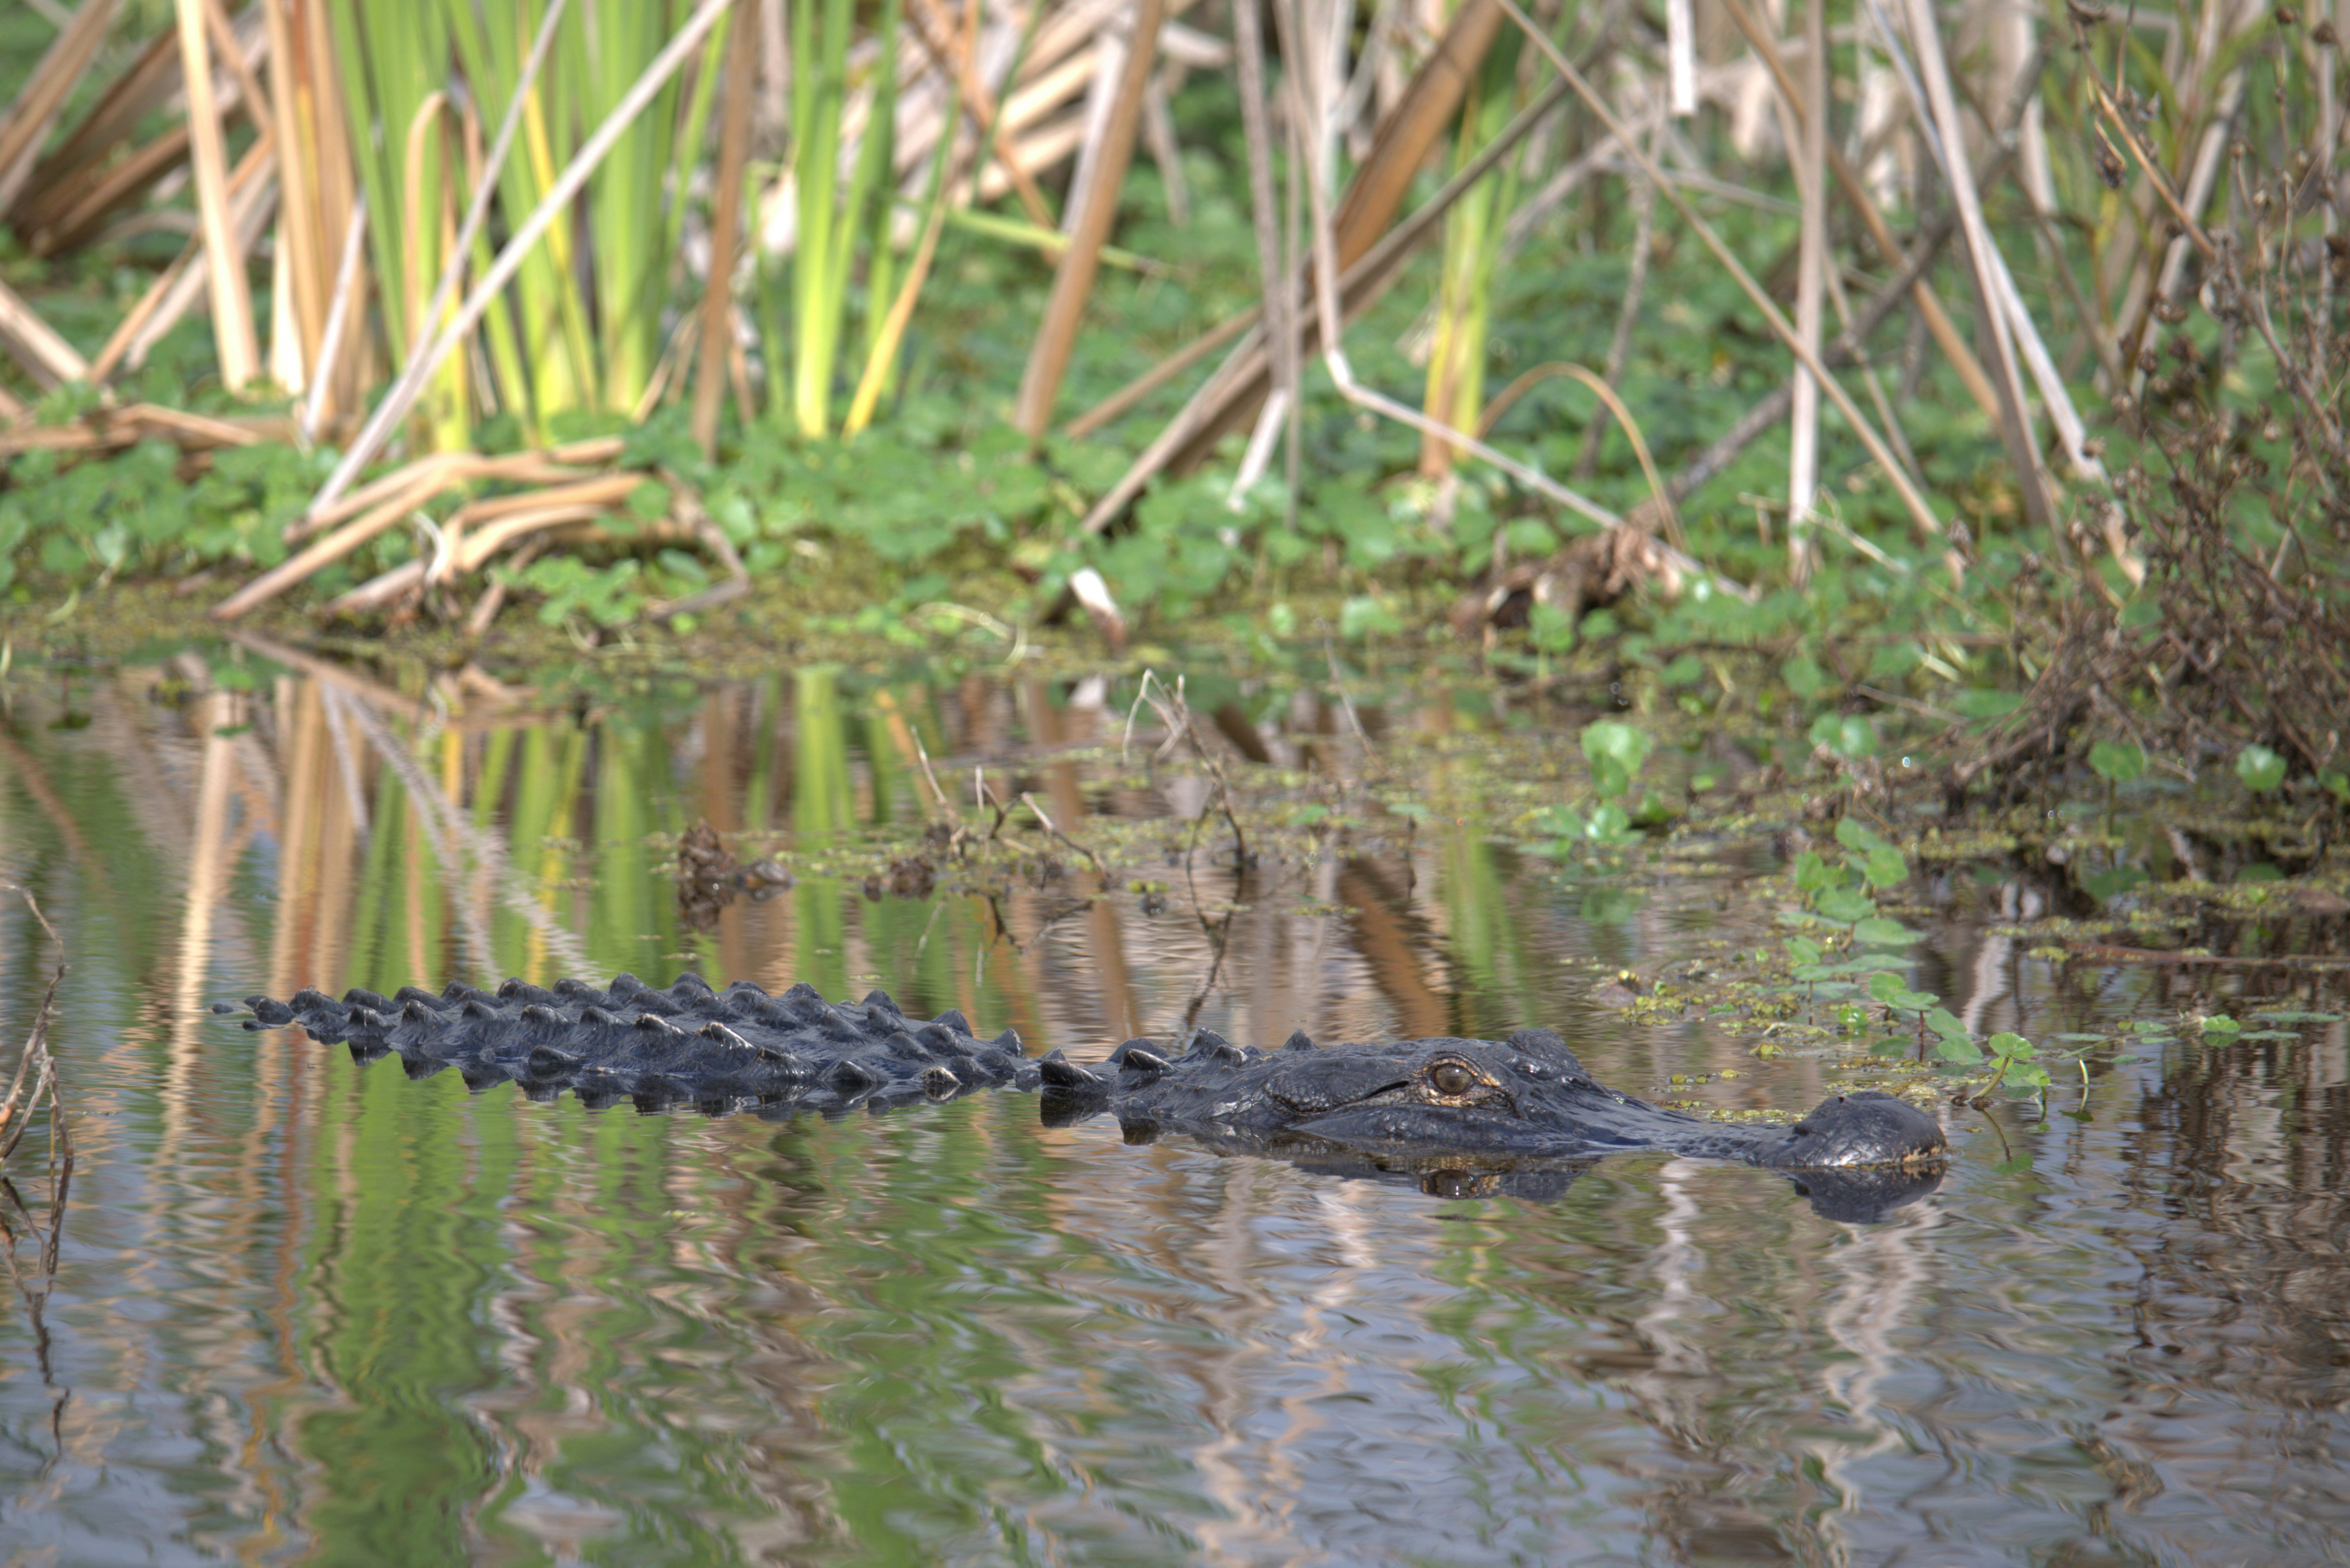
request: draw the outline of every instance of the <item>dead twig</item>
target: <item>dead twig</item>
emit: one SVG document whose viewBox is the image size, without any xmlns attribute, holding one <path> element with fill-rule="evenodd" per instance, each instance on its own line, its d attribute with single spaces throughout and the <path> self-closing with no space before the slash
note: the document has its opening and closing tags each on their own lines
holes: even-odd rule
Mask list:
<svg viewBox="0 0 2350 1568">
<path fill-rule="evenodd" d="M 1086 858 L 1092 866 L 1103 887 L 1107 888 L 1110 880 L 1109 871 L 1093 850 L 1071 837 L 1057 826 L 1040 805 L 1035 800 L 1032 793 L 1024 791 L 1020 797 L 1050 836 Z"/>
<path fill-rule="evenodd" d="M 0 1165 L 12 1155 L 28 1129 L 35 1112 L 47 1106 L 51 1137 L 50 1166 L 54 1175 L 62 1158 L 64 1170 L 70 1171 L 73 1156 L 68 1121 L 57 1089 L 55 1063 L 47 1040 L 57 992 L 68 969 L 60 955 L 25 1045 L 14 1076 L 5 1096 L 0 1097 Z M 63 943 L 28 888 L 12 882 L 1 885 L 20 897 L 37 923 L 62 952 Z"/>
<path fill-rule="evenodd" d="M 1194 821 L 1192 837 L 1186 850 L 1187 875 L 1192 849 L 1196 847 L 1200 828 L 1211 810 L 1221 812 L 1235 839 L 1235 866 L 1243 869 L 1253 862 L 1246 838 L 1233 806 L 1231 782 L 1222 761 L 1201 742 L 1191 717 L 1180 675 L 1172 691 L 1149 670 L 1145 670 L 1138 701 L 1149 701 L 1169 732 L 1153 760 L 1163 760 L 1178 744 L 1186 744 L 1209 774 L 1216 788 Z"/>
</svg>

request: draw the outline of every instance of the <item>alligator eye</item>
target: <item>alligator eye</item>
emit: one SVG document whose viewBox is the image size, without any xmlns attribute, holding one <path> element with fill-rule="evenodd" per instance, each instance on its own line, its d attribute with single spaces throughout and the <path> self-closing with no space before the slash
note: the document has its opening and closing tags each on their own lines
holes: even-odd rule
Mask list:
<svg viewBox="0 0 2350 1568">
<path fill-rule="evenodd" d="M 1480 1084 L 1479 1075 L 1466 1064 L 1457 1061 L 1444 1061 L 1437 1064 L 1429 1072 L 1429 1082 L 1438 1094 L 1450 1097 L 1464 1096 Z"/>
</svg>

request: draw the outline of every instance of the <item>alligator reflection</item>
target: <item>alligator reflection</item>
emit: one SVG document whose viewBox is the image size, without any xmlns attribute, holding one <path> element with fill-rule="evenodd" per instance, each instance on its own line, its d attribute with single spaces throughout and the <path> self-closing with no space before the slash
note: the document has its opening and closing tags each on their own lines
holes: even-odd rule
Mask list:
<svg viewBox="0 0 2350 1568">
<path fill-rule="evenodd" d="M 1222 1155 L 1274 1158 L 1316 1175 L 1402 1186 L 1439 1199 L 1508 1198 L 1549 1204 L 1563 1199 L 1576 1179 L 1599 1168 L 1600 1160 L 1481 1159 L 1446 1152 L 1419 1157 L 1369 1153 L 1341 1143 L 1298 1134 L 1222 1144 L 1195 1133 L 1176 1136 L 1180 1142 Z M 1850 1223 L 1875 1224 L 1889 1221 L 1898 1210 L 1938 1190 L 1946 1173 L 1939 1165 L 1811 1170 L 1788 1178 L 1796 1195 L 1805 1198 L 1822 1218 Z M 1121 1130 L 1129 1147 L 1161 1142 L 1161 1130 L 1147 1124 L 1128 1124 Z M 1046 1101 L 1045 1125 L 1071 1125 L 1077 1117 Z"/>
</svg>

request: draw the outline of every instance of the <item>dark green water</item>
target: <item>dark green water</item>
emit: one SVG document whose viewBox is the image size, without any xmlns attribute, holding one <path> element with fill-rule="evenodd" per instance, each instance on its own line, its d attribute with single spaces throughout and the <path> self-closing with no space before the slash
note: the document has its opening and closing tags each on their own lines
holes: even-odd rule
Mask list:
<svg viewBox="0 0 2350 1568">
<path fill-rule="evenodd" d="M 1555 1201 L 1441 1196 L 1167 1143 L 1128 1148 L 1114 1124 L 1048 1128 L 1016 1093 L 826 1122 L 542 1105 L 211 1018 L 204 1004 L 254 992 L 632 970 L 893 993 L 1085 1060 L 1128 1035 L 1209 1024 L 1254 1043 L 1556 1025 L 1618 1087 L 1798 1111 L 1845 1078 L 1830 1057 L 1754 1058 L 1751 1026 L 1640 1023 L 1593 996 L 1618 967 L 1657 975 L 1767 938 L 1786 893 L 1763 826 L 1580 877 L 1513 847 L 1510 820 L 1578 771 L 1572 728 L 1517 727 L 1444 701 L 1389 701 L 1367 715 L 1387 774 L 1431 808 L 1420 828 L 1312 781 L 1374 768 L 1337 711 L 1306 694 L 1237 693 L 1283 762 L 1323 766 L 1263 788 L 1265 866 L 1239 882 L 1206 831 L 1192 887 L 1174 862 L 1203 796 L 1197 769 L 1118 757 L 1124 710 L 1062 684 L 780 675 L 766 682 L 546 717 L 281 672 L 224 691 L 187 659 L 15 686 L 0 742 L 0 872 L 36 895 L 72 960 L 52 1031 L 77 1151 L 51 1275 L 21 1215 L 0 1328 L 0 1563 L 2301 1563 L 2350 1557 L 2350 1051 L 2339 995 L 2304 971 L 2043 962 L 1990 920 L 2044 895 L 2023 878 L 1944 877 L 1917 973 L 1981 1030 L 2092 1031 L 2225 1007 L 2252 1025 L 2226 1045 L 2171 1028 L 2095 1073 L 2087 1117 L 1944 1110 L 1959 1156 L 1939 1189 L 1877 1227 L 1824 1220 L 1780 1177 L 1687 1161 L 1627 1159 L 1575 1179 Z M 865 894 L 928 815 L 915 736 L 951 792 L 1024 790 L 1118 869 L 1107 898 L 1021 815 L 983 896 L 952 871 L 926 897 Z M 676 834 L 699 817 L 798 873 L 792 889 L 689 931 L 667 876 Z M 0 908 L 0 1029 L 21 1041 L 56 953 L 16 901 Z M 34 1218 L 49 1215 L 38 1127 L 10 1165 Z"/>
</svg>

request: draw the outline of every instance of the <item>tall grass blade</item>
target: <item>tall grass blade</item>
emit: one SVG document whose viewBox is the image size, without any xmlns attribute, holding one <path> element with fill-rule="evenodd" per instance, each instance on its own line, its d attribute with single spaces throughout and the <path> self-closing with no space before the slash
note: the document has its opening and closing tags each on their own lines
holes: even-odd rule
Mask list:
<svg viewBox="0 0 2350 1568">
<path fill-rule="evenodd" d="M 561 216 L 607 154 L 722 18 L 733 0 L 703 0 L 584 144 L 536 206 L 514 233 L 440 336 L 411 355 L 406 366 L 308 508 L 312 514 L 333 504 L 380 450 L 391 429 L 405 416 L 428 376 L 467 334 L 519 269 L 523 260 Z"/>
</svg>

